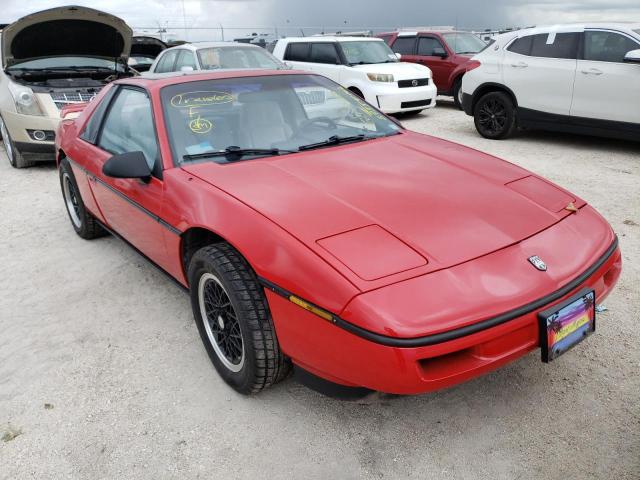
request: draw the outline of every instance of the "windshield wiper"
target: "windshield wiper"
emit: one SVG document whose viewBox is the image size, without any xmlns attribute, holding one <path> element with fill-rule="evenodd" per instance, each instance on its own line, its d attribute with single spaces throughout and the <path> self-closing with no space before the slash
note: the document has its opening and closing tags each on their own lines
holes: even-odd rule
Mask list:
<svg viewBox="0 0 640 480">
<path fill-rule="evenodd" d="M 334 135 L 325 140 L 321 142 L 314 143 L 300 146 L 299 151 L 309 150 L 319 148 L 346 143 L 356 142 L 371 138 L 376 138 L 379 136 L 367 136 L 364 134 L 357 134 L 359 135 L 347 136 L 341 137 L 337 135 Z"/>
<path fill-rule="evenodd" d="M 196 154 L 188 154 L 183 156 L 183 160 L 191 160 L 204 159 L 225 156 L 227 161 L 235 161 L 240 159 L 246 155 L 253 155 L 276 156 L 285 153 L 296 153 L 296 150 L 286 150 L 275 148 L 268 149 L 254 148 L 243 148 L 236 146 L 228 146 L 223 150 L 209 151 Z"/>
</svg>

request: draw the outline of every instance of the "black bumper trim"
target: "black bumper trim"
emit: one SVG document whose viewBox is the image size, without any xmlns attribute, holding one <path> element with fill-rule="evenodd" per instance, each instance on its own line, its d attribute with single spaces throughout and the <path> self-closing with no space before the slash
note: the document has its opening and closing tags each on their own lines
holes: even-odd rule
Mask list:
<svg viewBox="0 0 640 480">
<path fill-rule="evenodd" d="M 333 314 L 333 324 L 362 338 L 385 346 L 403 348 L 411 348 L 434 345 L 446 342 L 470 335 L 499 325 L 532 312 L 563 297 L 578 287 L 591 276 L 611 257 L 618 247 L 618 238 L 616 237 L 610 246 L 598 260 L 580 275 L 559 289 L 543 297 L 522 306 L 499 315 L 470 325 L 439 333 L 420 337 L 406 338 L 399 338 L 383 335 L 363 328 L 348 322 Z M 259 280 L 264 287 L 285 298 L 293 294 L 265 279 L 260 277 Z"/>
<path fill-rule="evenodd" d="M 473 116 L 473 97 L 471 94 L 465 93 L 463 91 L 462 100 L 462 108 L 465 113 L 470 116 Z"/>
<path fill-rule="evenodd" d="M 50 154 L 55 157 L 55 148 L 54 144 L 41 143 L 19 142 L 14 142 L 14 146 L 20 153 L 33 154 Z"/>
</svg>

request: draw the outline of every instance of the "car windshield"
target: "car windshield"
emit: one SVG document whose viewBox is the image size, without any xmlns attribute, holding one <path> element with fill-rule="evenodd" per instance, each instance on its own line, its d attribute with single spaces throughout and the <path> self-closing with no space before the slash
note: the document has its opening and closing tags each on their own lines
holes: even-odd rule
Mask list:
<svg viewBox="0 0 640 480">
<path fill-rule="evenodd" d="M 166 86 L 160 91 L 175 164 L 206 160 L 224 163 L 267 155 L 290 153 L 397 134 L 402 128 L 370 105 L 333 82 L 321 76 L 301 74 L 291 74 L 196 81 Z M 243 152 L 242 154 L 224 155 L 225 151 Z"/>
<path fill-rule="evenodd" d="M 443 34 L 444 39 L 452 50 L 457 54 L 475 54 L 484 49 L 488 44 L 475 35 L 470 33 L 463 33 L 457 32 L 455 33 L 447 33 Z"/>
<path fill-rule="evenodd" d="M 17 63 L 8 68 L 9 70 L 28 69 L 39 70 L 54 69 L 58 70 L 65 69 L 89 69 L 93 68 L 102 69 L 109 69 L 113 70 L 117 67 L 119 71 L 123 71 L 123 66 L 114 60 L 110 59 L 76 56 L 61 56 L 59 57 L 51 57 L 35 59 Z"/>
<path fill-rule="evenodd" d="M 269 53 L 258 47 L 236 47 L 227 46 L 223 47 L 214 47 L 198 49 L 197 53 L 200 62 L 201 68 L 205 70 L 224 69 L 248 69 L 255 68 L 278 69 L 283 68 L 283 64 Z"/>
<path fill-rule="evenodd" d="M 154 58 L 145 56 L 132 56 L 129 63 L 132 65 L 149 65 L 153 64 L 154 60 Z"/>
<path fill-rule="evenodd" d="M 352 65 L 361 64 L 372 64 L 398 62 L 398 60 L 395 54 L 384 41 L 351 41 L 339 42 L 347 62 Z"/>
</svg>

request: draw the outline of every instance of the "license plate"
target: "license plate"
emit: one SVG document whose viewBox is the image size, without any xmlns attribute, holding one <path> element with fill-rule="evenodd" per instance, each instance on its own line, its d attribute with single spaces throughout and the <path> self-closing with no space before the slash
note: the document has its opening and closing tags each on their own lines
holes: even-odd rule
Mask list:
<svg viewBox="0 0 640 480">
<path fill-rule="evenodd" d="M 596 322 L 595 309 L 595 292 L 585 288 L 575 296 L 538 314 L 540 329 L 540 340 L 542 361 L 548 363 L 572 348 L 586 338 L 595 331 Z"/>
</svg>

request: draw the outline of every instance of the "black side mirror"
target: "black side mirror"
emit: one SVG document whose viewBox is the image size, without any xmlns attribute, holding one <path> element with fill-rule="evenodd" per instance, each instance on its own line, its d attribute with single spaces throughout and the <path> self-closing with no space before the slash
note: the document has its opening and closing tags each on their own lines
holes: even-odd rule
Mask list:
<svg viewBox="0 0 640 480">
<path fill-rule="evenodd" d="M 115 155 L 105 162 L 102 170 L 104 175 L 115 178 L 132 178 L 139 179 L 145 182 L 151 181 L 151 170 L 148 165 L 144 153 L 140 151 L 134 151 Z"/>
<path fill-rule="evenodd" d="M 433 56 L 439 57 L 442 58 L 446 58 L 447 56 L 447 54 L 443 47 L 435 47 L 433 50 Z"/>
</svg>

